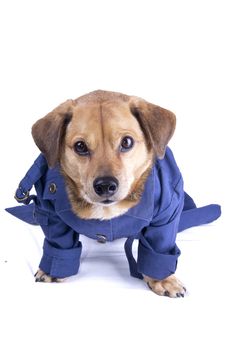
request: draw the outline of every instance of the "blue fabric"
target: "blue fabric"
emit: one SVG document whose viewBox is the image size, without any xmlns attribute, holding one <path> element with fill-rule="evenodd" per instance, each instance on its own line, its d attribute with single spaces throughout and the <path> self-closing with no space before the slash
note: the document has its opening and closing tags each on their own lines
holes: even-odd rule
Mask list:
<svg viewBox="0 0 233 350">
<path fill-rule="evenodd" d="M 23 189 L 23 193 L 29 190 L 34 183 L 38 197 L 33 197 L 34 203 L 27 206 L 23 206 L 7 209 L 8 212 L 29 223 L 39 224 L 45 234 L 44 251 L 40 265 L 41 269 L 53 277 L 61 278 L 70 276 L 78 272 L 82 246 L 79 240 L 81 234 L 97 240 L 99 234 L 106 236 L 107 242 L 123 237 L 127 238 L 125 249 L 129 263 L 131 276 L 142 278 L 142 274 L 161 280 L 175 272 L 180 251 L 176 244 L 176 238 L 177 232 L 190 227 L 210 222 L 218 218 L 221 214 L 220 205 L 211 205 L 201 208 L 197 208 L 192 198 L 184 192 L 182 177 L 171 151 L 168 147 L 164 159 L 157 160 L 146 182 L 143 194 L 139 203 L 122 216 L 108 220 L 85 220 L 78 217 L 73 213 L 66 192 L 64 180 L 58 167 L 50 170 L 43 155 L 39 156 L 19 186 Z M 137 263 L 132 255 L 132 243 L 135 238 L 139 239 Z M 50 192 L 51 184 L 56 184 L 56 192 Z M 27 199 L 24 204 L 29 204 Z"/>
<path fill-rule="evenodd" d="M 39 268 L 48 274 L 53 277 L 62 278 L 73 275 L 77 274 L 79 269 L 81 252 L 82 250 L 82 245 L 80 241 L 75 248 L 64 249 L 56 248 L 45 238 L 43 249 L 43 256 L 40 263 Z"/>
</svg>

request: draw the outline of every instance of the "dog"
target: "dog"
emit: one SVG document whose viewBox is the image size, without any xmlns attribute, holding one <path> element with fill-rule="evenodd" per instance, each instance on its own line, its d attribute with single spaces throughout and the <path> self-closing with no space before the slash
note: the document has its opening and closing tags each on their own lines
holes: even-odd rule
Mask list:
<svg viewBox="0 0 233 350">
<path fill-rule="evenodd" d="M 167 144 L 174 132 L 176 122 L 175 115 L 170 111 L 146 102 L 139 98 L 126 96 L 122 94 L 103 91 L 97 91 L 86 95 L 74 101 L 70 100 L 61 105 L 34 125 L 32 129 L 32 134 L 36 144 L 45 155 L 51 168 L 59 161 L 66 182 L 69 199 L 75 214 L 84 219 L 94 219 L 107 220 L 123 214 L 138 203 L 142 194 L 145 181 L 156 157 L 163 158 Z M 183 296 L 185 292 L 185 286 L 173 275 L 160 281 L 144 276 L 145 280 L 153 291 L 159 295 L 168 294 L 172 297 L 179 295 Z M 40 269 L 35 276 L 37 280 L 43 278 L 46 282 L 51 280 Z"/>
<path fill-rule="evenodd" d="M 59 282 L 78 271 L 81 248 L 77 232 L 95 238 L 100 242 L 128 236 L 126 251 L 128 259 L 137 270 L 134 277 L 143 278 L 151 290 L 157 294 L 175 298 L 184 296 L 186 292 L 185 286 L 175 275 L 177 260 L 180 252 L 175 242 L 184 208 L 188 209 L 196 207 L 191 198 L 183 191 L 182 177 L 171 152 L 167 145 L 175 130 L 176 117 L 171 111 L 148 102 L 141 98 L 113 92 L 99 90 L 87 94 L 74 100 L 67 100 L 43 118 L 38 120 L 32 127 L 32 136 L 43 157 L 36 164 L 36 172 L 43 167 L 44 177 L 35 183 L 38 196 L 33 215 L 42 228 L 46 237 L 43 257 L 35 278 L 37 282 Z M 138 260 L 137 267 L 129 247 L 131 243 L 130 230 L 134 231 L 133 238 L 139 238 Z M 28 189 L 22 192 L 22 184 L 19 188 L 23 194 L 23 199 L 17 194 L 16 199 L 22 202 L 28 197 Z M 111 227 L 111 235 L 98 234 L 99 230 L 109 232 L 106 227 Z M 60 209 L 54 210 L 55 202 L 60 204 Z M 114 236 L 114 232 L 118 232 L 119 236 Z M 186 201 L 184 206 L 184 196 Z"/>
</svg>

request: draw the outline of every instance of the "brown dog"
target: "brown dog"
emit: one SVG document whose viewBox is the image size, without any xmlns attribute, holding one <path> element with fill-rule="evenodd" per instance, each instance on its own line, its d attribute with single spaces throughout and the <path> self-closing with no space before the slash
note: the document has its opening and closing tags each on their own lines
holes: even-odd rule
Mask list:
<svg viewBox="0 0 233 350">
<path fill-rule="evenodd" d="M 73 212 L 79 217 L 85 219 L 97 219 L 104 220 L 113 218 L 123 214 L 136 205 L 140 200 L 147 177 L 156 158 L 163 158 L 166 146 L 173 134 L 175 127 L 175 117 L 173 113 L 167 110 L 149 103 L 142 99 L 117 93 L 102 91 L 96 91 L 74 100 L 69 100 L 59 106 L 46 116 L 35 123 L 32 129 L 32 134 L 36 144 L 45 156 L 51 168 L 59 162 L 66 184 L 66 188 Z M 183 296 L 186 288 L 172 275 L 161 281 L 144 276 L 145 280 L 153 291 L 160 295 L 168 295 L 172 297 Z M 48 281 L 55 280 L 40 270 L 36 274 L 37 279 Z"/>
</svg>

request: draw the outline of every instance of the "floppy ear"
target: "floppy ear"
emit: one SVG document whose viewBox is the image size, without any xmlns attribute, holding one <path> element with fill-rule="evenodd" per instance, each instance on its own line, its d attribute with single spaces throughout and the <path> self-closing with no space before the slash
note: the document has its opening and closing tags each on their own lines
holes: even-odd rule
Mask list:
<svg viewBox="0 0 233 350">
<path fill-rule="evenodd" d="M 39 149 L 43 153 L 47 160 L 48 164 L 51 168 L 55 166 L 59 160 L 60 152 L 63 138 L 65 134 L 66 128 L 72 117 L 72 112 L 73 100 L 68 100 L 60 105 L 47 115 L 43 118 L 39 119 L 32 127 L 32 135 L 35 142 Z"/>
<path fill-rule="evenodd" d="M 131 112 L 135 117 L 138 121 L 141 128 L 145 136 L 147 144 L 149 150 L 153 149 L 155 156 L 161 159 L 164 157 L 167 145 L 174 132 L 176 123 L 176 118 L 174 114 L 168 110 L 147 102 L 144 100 L 134 97 L 130 98 L 130 108 Z"/>
</svg>

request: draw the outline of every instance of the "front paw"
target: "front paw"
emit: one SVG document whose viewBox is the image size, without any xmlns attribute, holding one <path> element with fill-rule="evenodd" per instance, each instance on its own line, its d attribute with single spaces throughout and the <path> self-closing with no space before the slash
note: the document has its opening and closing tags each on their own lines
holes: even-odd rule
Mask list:
<svg viewBox="0 0 233 350">
<path fill-rule="evenodd" d="M 178 280 L 175 276 L 176 275 L 172 275 L 162 280 L 156 280 L 152 278 L 145 276 L 144 277 L 145 282 L 146 282 L 151 290 L 157 294 L 161 296 L 168 296 L 174 298 L 180 297 L 184 297 L 185 293 L 186 293 L 186 289 L 183 285 L 181 281 Z"/>
<path fill-rule="evenodd" d="M 43 282 L 47 283 L 56 282 L 60 282 L 64 281 L 64 279 L 52 277 L 46 274 L 46 273 L 39 269 L 34 276 L 35 278 L 35 282 Z"/>
</svg>

